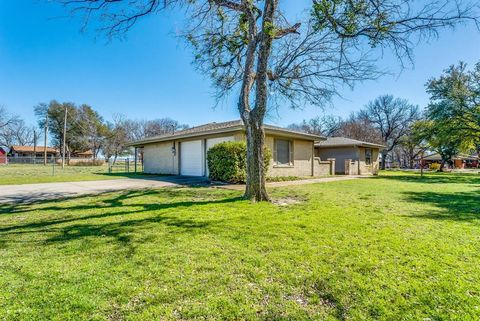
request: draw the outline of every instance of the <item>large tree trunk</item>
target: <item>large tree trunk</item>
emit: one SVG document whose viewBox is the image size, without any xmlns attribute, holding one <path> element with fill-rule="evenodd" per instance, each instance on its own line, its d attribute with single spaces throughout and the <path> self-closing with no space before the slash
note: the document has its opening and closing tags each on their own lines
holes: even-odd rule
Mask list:
<svg viewBox="0 0 480 321">
<path fill-rule="evenodd" d="M 437 171 L 442 172 L 444 171 L 444 168 L 446 161 L 442 159 L 440 165 L 440 169 Z"/>
<path fill-rule="evenodd" d="M 267 81 L 268 63 L 272 48 L 273 36 L 270 31 L 270 28 L 273 24 L 274 15 L 278 0 L 265 0 L 264 13 L 261 32 L 257 35 L 256 20 L 256 14 L 251 7 L 248 11 L 249 27 L 248 37 L 249 41 L 246 56 L 245 68 L 240 95 L 239 104 L 239 108 L 240 114 L 246 128 L 247 144 L 247 179 L 244 197 L 254 202 L 267 201 L 269 200 L 266 190 L 265 183 L 266 180 L 263 166 L 264 162 L 264 142 L 265 138 L 263 126 L 263 121 L 267 109 L 268 87 Z M 255 82 L 255 106 L 252 110 L 250 107 L 250 93 Z M 257 45 L 258 47 L 256 72 L 253 72 Z"/>
<path fill-rule="evenodd" d="M 386 158 L 388 154 L 386 151 L 382 151 L 382 160 L 381 169 L 384 170 L 386 169 Z"/>
<path fill-rule="evenodd" d="M 266 189 L 266 183 L 264 165 L 264 145 L 265 137 L 262 119 L 258 119 L 255 117 L 251 117 L 245 122 L 247 141 L 247 175 L 246 188 L 244 197 L 254 202 L 263 201 L 268 201 L 269 199 Z"/>
</svg>

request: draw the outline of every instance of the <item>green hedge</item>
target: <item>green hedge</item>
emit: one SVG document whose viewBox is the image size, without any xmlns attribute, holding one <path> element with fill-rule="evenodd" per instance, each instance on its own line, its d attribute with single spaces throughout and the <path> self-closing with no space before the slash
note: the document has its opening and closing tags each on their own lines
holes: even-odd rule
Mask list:
<svg viewBox="0 0 480 321">
<path fill-rule="evenodd" d="M 223 142 L 214 146 L 208 150 L 207 155 L 209 174 L 209 179 L 234 183 L 241 183 L 246 181 L 246 142 Z M 265 154 L 264 168 L 266 173 L 268 169 L 271 157 L 271 153 L 269 149 L 265 148 L 264 156 Z"/>
</svg>

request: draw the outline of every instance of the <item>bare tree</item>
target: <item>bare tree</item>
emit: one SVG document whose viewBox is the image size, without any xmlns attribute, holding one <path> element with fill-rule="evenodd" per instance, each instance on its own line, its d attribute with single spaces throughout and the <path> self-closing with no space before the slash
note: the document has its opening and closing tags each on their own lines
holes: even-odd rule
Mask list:
<svg viewBox="0 0 480 321">
<path fill-rule="evenodd" d="M 1 106 L 0 107 L 0 130 L 3 128 L 16 121 L 19 119 L 18 116 L 10 114 L 6 109 L 5 107 Z"/>
<path fill-rule="evenodd" d="M 299 124 L 292 124 L 288 126 L 288 128 L 301 131 L 308 133 L 313 134 L 330 137 L 338 135 L 341 128 L 342 122 L 342 118 L 329 115 L 320 117 L 318 116 L 309 120 L 304 120 Z"/>
<path fill-rule="evenodd" d="M 82 105 L 78 107 L 78 117 L 77 121 L 79 128 L 79 137 L 82 141 L 80 145 L 90 148 L 93 154 L 93 158 L 96 159 L 104 141 L 107 133 L 107 127 L 104 123 L 103 119 L 98 112 L 97 112 L 90 106 L 86 104 L 82 104 Z"/>
<path fill-rule="evenodd" d="M 111 36 L 123 35 L 141 18 L 178 5 L 185 7 L 188 16 L 185 37 L 195 50 L 195 63 L 202 72 L 212 78 L 218 97 L 222 97 L 233 90 L 238 91 L 238 111 L 246 127 L 247 147 L 247 182 L 245 197 L 255 201 L 268 200 L 265 184 L 265 173 L 263 167 L 265 133 L 263 127 L 264 119 L 268 109 L 285 102 L 296 108 L 305 104 L 322 105 L 338 93 L 339 85 L 353 86 L 356 81 L 375 78 L 381 74 L 375 68 L 376 57 L 385 49 L 391 49 L 400 60 L 401 64 L 412 59 L 412 50 L 419 41 L 437 36 L 440 29 L 471 21 L 478 24 L 479 19 L 476 15 L 477 3 L 429 0 L 421 3 L 402 0 L 353 1 L 349 0 L 329 1 L 312 0 L 311 4 L 305 5 L 305 15 L 293 23 L 289 22 L 280 5 L 281 0 L 114 0 L 58 0 L 84 13 L 87 19 L 96 16 L 106 23 L 101 28 Z"/>
<path fill-rule="evenodd" d="M 413 123 L 421 118 L 418 106 L 410 104 L 407 100 L 393 97 L 392 95 L 383 95 L 368 104 L 364 109 L 359 112 L 359 117 L 372 124 L 377 130 L 381 136 L 382 142 L 386 147 L 382 151 L 382 169 L 385 169 L 386 163 L 385 161 L 389 152 L 390 152 L 401 143 L 401 138 L 407 135 Z"/>
<path fill-rule="evenodd" d="M 36 133 L 35 128 L 27 125 L 23 119 L 16 115 L 11 114 L 7 112 L 6 108 L 0 106 L 0 145 L 4 146 L 21 145 L 33 145 L 36 137 Z"/>
<path fill-rule="evenodd" d="M 1 106 L 0 107 L 0 145 L 7 146 L 12 145 L 13 140 L 12 127 L 16 125 L 20 120 L 18 116 L 10 114 L 5 107 Z"/>
<path fill-rule="evenodd" d="M 129 127 L 126 120 L 122 115 L 117 114 L 113 116 L 113 123 L 107 122 L 107 134 L 105 140 L 105 142 L 102 147 L 102 150 L 105 157 L 108 160 L 113 157 L 113 163 L 115 163 L 118 157 L 127 152 L 128 148 L 128 144 L 130 140 Z"/>
<path fill-rule="evenodd" d="M 404 136 L 400 138 L 399 143 L 399 151 L 403 160 L 403 164 L 406 168 L 407 166 L 411 169 L 415 168 L 414 167 L 415 160 L 418 160 L 425 151 L 425 147 L 422 142 L 415 133 L 414 128 L 415 123 L 412 123 L 410 127 L 407 131 Z"/>
<path fill-rule="evenodd" d="M 351 113 L 349 117 L 340 124 L 340 128 L 337 135 L 362 141 L 377 143 L 382 143 L 381 135 L 377 129 L 373 126 L 371 122 L 361 117 L 354 113 Z"/>
<path fill-rule="evenodd" d="M 160 118 L 162 119 L 148 120 L 126 120 L 126 125 L 129 129 L 130 140 L 140 140 L 145 138 L 167 134 L 171 134 L 179 130 L 188 128 L 189 125 L 181 124 L 177 121 L 170 118 Z"/>
</svg>

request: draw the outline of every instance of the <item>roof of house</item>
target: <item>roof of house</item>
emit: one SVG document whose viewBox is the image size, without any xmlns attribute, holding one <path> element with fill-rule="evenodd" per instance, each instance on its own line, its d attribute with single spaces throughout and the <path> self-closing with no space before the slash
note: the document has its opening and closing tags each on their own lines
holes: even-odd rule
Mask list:
<svg viewBox="0 0 480 321">
<path fill-rule="evenodd" d="M 471 160 L 478 160 L 480 156 L 474 155 L 463 154 L 459 154 L 455 156 L 451 159 Z M 437 161 L 441 161 L 442 160 L 441 155 L 437 153 L 433 153 L 433 154 L 428 155 L 423 158 L 425 160 Z"/>
<path fill-rule="evenodd" d="M 93 155 L 93 151 L 91 150 L 85 150 L 87 151 L 79 152 L 81 151 L 76 151 L 72 152 L 72 154 L 77 155 L 82 155 L 91 156 Z"/>
<path fill-rule="evenodd" d="M 357 140 L 344 137 L 326 137 L 328 138 L 324 141 L 319 142 L 314 145 L 317 147 L 351 147 L 349 146 L 358 147 L 382 148 L 386 147 L 384 145 L 373 143 Z"/>
<path fill-rule="evenodd" d="M 146 144 L 172 140 L 175 139 L 187 138 L 206 135 L 231 132 L 245 130 L 245 128 L 242 120 L 222 122 L 218 123 L 214 122 L 178 131 L 172 134 L 168 134 L 147 138 L 142 140 L 136 141 L 131 144 L 133 146 L 140 146 Z M 265 132 L 269 134 L 278 134 L 315 141 L 319 141 L 325 139 L 324 137 L 284 128 L 270 125 L 264 125 Z"/>
<path fill-rule="evenodd" d="M 35 147 L 33 146 L 28 146 L 12 145 L 10 151 L 13 152 L 13 151 L 20 152 L 32 152 L 32 154 L 35 150 Z M 57 151 L 56 149 L 51 147 L 47 147 L 47 152 L 52 153 L 56 153 Z M 43 152 L 44 150 L 44 146 L 36 146 L 36 152 Z"/>
</svg>

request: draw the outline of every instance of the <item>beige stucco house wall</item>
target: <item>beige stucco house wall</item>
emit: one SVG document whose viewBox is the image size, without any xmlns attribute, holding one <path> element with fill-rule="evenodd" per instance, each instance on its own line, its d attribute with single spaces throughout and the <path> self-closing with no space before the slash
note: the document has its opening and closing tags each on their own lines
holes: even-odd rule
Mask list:
<svg viewBox="0 0 480 321">
<path fill-rule="evenodd" d="M 315 148 L 316 157 L 317 155 L 321 160 L 325 160 L 329 158 L 335 158 L 336 162 L 335 171 L 336 174 L 345 174 L 345 160 L 350 159 L 355 160 L 359 158 L 359 152 L 358 148 L 354 147 L 331 147 L 327 148 Z"/>
<path fill-rule="evenodd" d="M 373 148 L 371 149 L 372 153 L 372 160 L 369 166 L 365 160 L 366 151 L 366 147 L 359 147 L 359 175 L 370 174 L 377 175 L 379 170 L 379 166 L 380 162 L 379 157 L 379 149 L 377 148 Z"/>
<path fill-rule="evenodd" d="M 340 137 L 333 137 L 326 140 L 315 145 L 315 156 L 319 157 L 321 160 L 325 160 L 329 158 L 335 158 L 335 171 L 337 174 L 356 175 L 374 175 L 378 174 L 380 160 L 379 159 L 380 150 L 383 146 L 378 144 L 366 142 Z M 370 153 L 370 161 L 368 164 L 366 157 L 367 149 Z"/>
<path fill-rule="evenodd" d="M 144 144 L 143 146 L 144 168 L 144 172 L 150 174 L 157 174 L 180 175 L 180 143 L 185 142 L 194 141 L 199 139 L 204 141 L 204 146 L 207 139 L 222 138 L 229 139 L 233 136 L 233 140 L 238 141 L 242 140 L 245 135 L 241 132 L 234 132 L 236 133 L 222 134 L 213 134 L 181 139 L 174 139 L 164 142 Z"/>
<path fill-rule="evenodd" d="M 143 149 L 144 168 L 144 172 L 148 173 L 157 174 L 176 174 L 177 170 L 176 162 L 176 158 L 172 152 L 173 142 L 162 142 L 160 143 L 154 143 L 145 145 Z"/>
<path fill-rule="evenodd" d="M 217 141 L 227 140 L 232 141 L 244 141 L 246 138 L 244 130 L 241 126 L 238 127 L 236 122 L 229 122 L 234 124 L 232 125 L 224 126 L 223 123 L 218 124 L 212 123 L 203 126 L 211 126 L 206 130 L 202 131 L 202 126 L 197 129 L 198 133 L 193 129 L 183 131 L 169 137 L 159 137 L 157 142 L 155 138 L 134 143 L 133 146 L 139 147 L 143 147 L 144 173 L 165 174 L 182 175 L 182 143 L 193 141 L 201 141 L 201 155 L 197 155 L 202 159 L 203 165 L 202 176 L 208 176 L 208 166 L 206 158 L 207 149 L 214 138 Z M 265 144 L 272 152 L 272 158 L 267 175 L 270 176 L 295 176 L 299 177 L 310 176 L 316 176 L 334 174 L 331 167 L 332 161 L 325 161 L 315 160 L 314 151 L 314 143 L 323 138 L 318 136 L 287 130 L 271 126 L 266 128 Z M 275 160 L 275 146 L 276 140 L 290 141 L 290 152 L 292 156 L 289 164 L 278 165 Z"/>
</svg>

